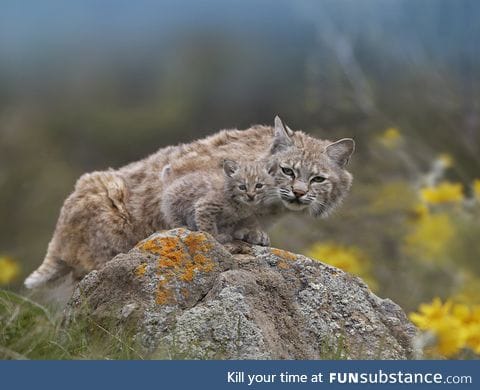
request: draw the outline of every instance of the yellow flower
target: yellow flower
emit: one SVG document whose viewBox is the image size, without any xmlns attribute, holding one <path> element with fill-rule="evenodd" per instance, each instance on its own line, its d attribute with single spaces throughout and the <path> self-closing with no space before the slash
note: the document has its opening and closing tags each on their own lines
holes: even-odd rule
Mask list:
<svg viewBox="0 0 480 390">
<path fill-rule="evenodd" d="M 349 247 L 332 243 L 315 243 L 306 253 L 306 255 L 313 258 L 341 269 L 352 274 L 357 275 L 363 279 L 372 290 L 377 289 L 377 283 L 370 274 L 370 261 L 360 249 L 353 247 Z"/>
<path fill-rule="evenodd" d="M 449 247 L 451 241 L 455 236 L 456 230 L 448 214 L 442 213 L 432 214 L 424 212 L 413 224 L 411 232 L 407 234 L 404 240 L 404 248 L 405 252 L 420 259 L 431 260 L 435 260 L 442 257 Z"/>
<path fill-rule="evenodd" d="M 449 203 L 458 203 L 462 201 L 464 197 L 463 192 L 463 187 L 461 183 L 442 182 L 438 185 L 433 187 L 426 187 L 420 190 L 420 194 L 423 201 L 427 203 L 432 205 Z"/>
<path fill-rule="evenodd" d="M 392 127 L 387 129 L 378 137 L 379 142 L 384 146 L 389 149 L 393 149 L 397 147 L 401 144 L 403 140 L 402 136 L 397 128 Z"/>
<path fill-rule="evenodd" d="M 473 191 L 474 195 L 479 202 L 480 200 L 480 179 L 475 179 L 473 182 Z"/>
<path fill-rule="evenodd" d="M 457 303 L 456 304 L 452 306 L 452 315 L 463 322 L 466 322 L 470 320 L 471 315 L 471 311 L 469 306 L 467 304 Z"/>
<path fill-rule="evenodd" d="M 437 338 L 437 343 L 435 351 L 445 356 L 450 357 L 458 353 L 461 349 L 465 347 L 468 336 L 468 331 L 461 321 L 452 316 L 447 316 L 431 326 Z"/>
<path fill-rule="evenodd" d="M 5 285 L 10 283 L 16 279 L 20 274 L 20 268 L 17 262 L 10 258 L 11 257 L 3 256 L 0 259 L 0 285 Z"/>
<path fill-rule="evenodd" d="M 436 338 L 436 344 L 432 351 L 438 353 L 445 356 L 452 356 L 465 346 L 466 341 L 468 337 L 468 332 L 462 324 L 461 320 L 452 315 L 452 301 L 447 301 L 443 304 L 439 298 L 435 298 L 430 304 L 421 304 L 419 308 L 419 313 L 411 313 L 409 317 L 414 324 L 418 326 L 421 330 L 432 332 Z"/>
<path fill-rule="evenodd" d="M 440 298 L 436 297 L 429 305 L 424 303 L 419 306 L 419 313 L 410 313 L 410 320 L 422 330 L 426 330 L 430 329 L 431 325 L 436 322 L 443 319 L 449 312 L 452 304 L 449 300 L 443 305 Z"/>
<path fill-rule="evenodd" d="M 449 357 L 454 355 L 464 348 L 470 348 L 476 353 L 480 353 L 480 305 L 471 306 L 464 304 L 453 304 L 451 300 L 447 300 L 444 304 L 439 298 L 435 298 L 430 304 L 421 304 L 417 313 L 411 313 L 409 317 L 413 323 L 417 325 L 421 330 L 432 332 L 436 337 L 436 344 L 433 349 L 433 352 Z"/>
<path fill-rule="evenodd" d="M 480 322 L 474 322 L 476 323 L 469 324 L 467 328 L 468 333 L 468 337 L 466 342 L 467 346 L 475 352 L 475 353 L 480 355 Z"/>
<path fill-rule="evenodd" d="M 480 354 L 480 305 L 476 305 L 472 307 L 468 305 L 464 304 L 456 304 L 453 308 L 453 315 L 462 322 L 467 335 L 466 342 L 466 346 L 473 350 L 475 353 Z"/>
</svg>

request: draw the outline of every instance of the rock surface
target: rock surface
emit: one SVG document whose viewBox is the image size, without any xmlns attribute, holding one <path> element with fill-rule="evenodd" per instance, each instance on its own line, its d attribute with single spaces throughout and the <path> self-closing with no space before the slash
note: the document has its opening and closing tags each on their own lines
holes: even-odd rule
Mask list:
<svg viewBox="0 0 480 390">
<path fill-rule="evenodd" d="M 102 323 L 108 322 L 133 329 L 136 341 L 154 356 L 177 359 L 182 358 L 205 359 L 333 359 L 337 358 L 384 359 L 407 359 L 413 357 L 412 344 L 416 331 L 399 306 L 387 299 L 381 299 L 373 294 L 361 280 L 335 268 L 305 257 L 278 249 L 252 246 L 243 254 L 232 254 L 208 234 L 180 229 L 156 233 L 140 243 L 128 253 L 118 255 L 100 270 L 91 272 L 80 282 L 68 304 L 65 313 L 67 322 L 84 314 Z"/>
</svg>

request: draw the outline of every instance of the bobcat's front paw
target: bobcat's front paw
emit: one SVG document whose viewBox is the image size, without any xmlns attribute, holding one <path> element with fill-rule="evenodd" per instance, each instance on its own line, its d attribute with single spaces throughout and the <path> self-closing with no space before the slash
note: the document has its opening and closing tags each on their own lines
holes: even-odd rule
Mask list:
<svg viewBox="0 0 480 390">
<path fill-rule="evenodd" d="M 268 246 L 270 245 L 270 241 L 269 237 L 267 233 L 261 230 L 252 230 L 245 228 L 235 231 L 234 238 L 240 240 L 241 240 L 254 245 Z"/>
</svg>

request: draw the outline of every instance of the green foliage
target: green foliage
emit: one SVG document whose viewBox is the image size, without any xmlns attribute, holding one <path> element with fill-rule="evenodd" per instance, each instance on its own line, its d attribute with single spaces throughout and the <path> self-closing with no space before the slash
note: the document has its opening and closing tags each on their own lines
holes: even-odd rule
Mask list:
<svg viewBox="0 0 480 390">
<path fill-rule="evenodd" d="M 68 325 L 62 325 L 60 313 L 51 308 L 46 308 L 31 300 L 11 292 L 0 290 L 0 359 L 47 359 L 51 360 L 64 359 L 144 359 L 130 333 L 123 328 L 117 327 L 107 327 L 91 319 L 83 318 L 79 321 L 74 321 Z"/>
</svg>

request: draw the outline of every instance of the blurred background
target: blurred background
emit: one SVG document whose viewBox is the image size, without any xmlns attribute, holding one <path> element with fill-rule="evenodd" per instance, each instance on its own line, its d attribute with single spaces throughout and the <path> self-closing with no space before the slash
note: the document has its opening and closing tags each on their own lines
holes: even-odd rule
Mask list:
<svg viewBox="0 0 480 390">
<path fill-rule="evenodd" d="M 0 286 L 18 291 L 24 277 L 41 263 L 61 206 L 79 176 L 88 171 L 119 167 L 156 151 L 159 147 L 193 140 L 224 128 L 246 128 L 253 124 L 271 124 L 277 112 L 292 127 L 323 138 L 355 137 L 358 149 L 349 167 L 355 178 L 351 196 L 332 218 L 318 222 L 302 216 L 284 219 L 272 229 L 273 245 L 312 256 L 361 276 L 378 295 L 393 299 L 409 312 L 417 325 L 439 337 L 431 352 L 447 356 L 480 352 L 480 27 L 480 2 L 473 0 L 440 0 L 194 1 L 33 1 L 1 0 L 0 19 Z M 452 340 L 452 329 L 460 335 Z"/>
</svg>

